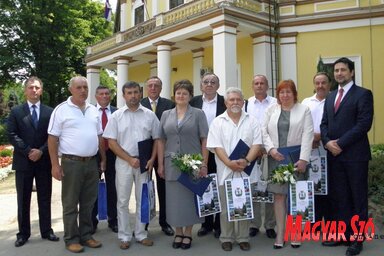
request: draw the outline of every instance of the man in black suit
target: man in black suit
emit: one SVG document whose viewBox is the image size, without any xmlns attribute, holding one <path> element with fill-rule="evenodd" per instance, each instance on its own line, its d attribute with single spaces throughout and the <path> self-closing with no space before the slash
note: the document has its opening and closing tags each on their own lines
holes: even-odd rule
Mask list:
<svg viewBox="0 0 384 256">
<path fill-rule="evenodd" d="M 162 88 L 162 81 L 156 76 L 152 76 L 145 82 L 147 89 L 148 97 L 146 97 L 141 100 L 141 104 L 145 107 L 154 111 L 160 121 L 163 111 L 171 109 L 175 107 L 175 103 L 168 99 L 160 97 L 160 95 Z M 165 180 L 158 175 L 157 170 L 157 161 L 156 159 L 154 166 L 156 177 L 157 183 L 156 181 L 159 203 L 159 224 L 166 235 L 170 236 L 174 236 L 174 231 L 171 226 L 167 223 L 166 218 L 166 211 L 165 184 Z"/>
<path fill-rule="evenodd" d="M 220 85 L 219 78 L 213 73 L 206 73 L 202 76 L 200 87 L 203 94 L 198 96 L 193 97 L 190 102 L 191 106 L 202 109 L 206 116 L 209 126 L 214 118 L 223 113 L 226 109 L 224 101 L 224 97 L 218 94 L 217 91 Z M 198 236 L 204 236 L 213 230 L 214 230 L 214 237 L 219 238 L 221 232 L 220 229 L 220 213 L 215 214 L 217 215 L 212 215 L 205 217 L 205 221 L 202 225 L 198 232 Z M 208 174 L 212 173 L 216 173 L 216 166 L 214 154 L 211 152 L 209 152 L 208 165 Z"/>
<path fill-rule="evenodd" d="M 116 155 L 109 149 L 108 145 L 108 141 L 104 139 L 105 141 L 105 147 L 107 161 L 106 164 L 106 171 L 104 172 L 106 185 L 107 199 L 107 206 L 108 226 L 112 231 L 116 233 L 118 232 L 117 209 L 117 198 L 115 182 L 116 171 L 115 168 Z M 109 88 L 105 86 L 98 86 L 96 89 L 95 97 L 97 101 L 96 107 L 98 110 L 103 131 L 104 130 L 109 118 L 113 112 L 117 110 L 117 108 L 110 105 L 111 97 Z M 93 231 L 95 232 L 97 228 L 98 222 L 97 216 L 98 212 L 98 200 L 96 200 L 94 208 L 92 213 Z"/>
<path fill-rule="evenodd" d="M 370 90 L 358 86 L 353 82 L 354 70 L 354 63 L 350 60 L 346 58 L 340 58 L 334 62 L 334 72 L 335 80 L 339 83 L 338 90 L 334 91 L 326 98 L 321 126 L 321 139 L 327 150 L 329 181 L 329 199 L 334 213 L 333 220 L 342 221 L 348 226 L 345 235 L 348 240 L 352 234 L 350 222 L 352 216 L 358 215 L 360 221 L 368 221 L 368 187 L 367 183 L 368 169 L 368 163 L 371 158 L 370 146 L 367 134 L 371 127 L 373 118 L 373 96 Z M 346 254 L 348 256 L 353 255 L 357 255 L 363 250 L 363 243 L 355 240 L 351 239 Z M 336 246 L 342 244 L 341 242 L 329 242 L 322 242 L 326 246 Z"/>
<path fill-rule="evenodd" d="M 32 76 L 25 83 L 24 91 L 27 102 L 12 109 L 8 121 L 8 128 L 9 140 L 14 147 L 13 158 L 13 169 L 16 170 L 16 184 L 18 208 L 18 222 L 19 230 L 15 244 L 16 247 L 23 246 L 28 240 L 31 234 L 30 223 L 30 207 L 33 181 L 35 178 L 39 213 L 39 224 L 41 237 L 50 241 L 59 241 L 59 239 L 54 233 L 51 227 L 51 204 L 52 184 L 51 167 L 47 144 L 47 140 L 48 136 L 47 131 L 50 117 L 53 109 L 45 105 L 41 104 L 40 100 L 43 90 L 43 86 L 42 82 L 39 78 Z"/>
</svg>

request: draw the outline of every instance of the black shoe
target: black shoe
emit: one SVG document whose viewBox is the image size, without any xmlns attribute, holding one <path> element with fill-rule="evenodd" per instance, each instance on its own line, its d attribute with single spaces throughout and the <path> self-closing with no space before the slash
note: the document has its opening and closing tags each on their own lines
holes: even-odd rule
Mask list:
<svg viewBox="0 0 384 256">
<path fill-rule="evenodd" d="M 254 237 L 259 233 L 259 229 L 257 228 L 251 228 L 253 227 L 249 228 L 249 235 L 250 237 Z"/>
<path fill-rule="evenodd" d="M 167 225 L 161 227 L 161 229 L 164 233 L 164 234 L 168 236 L 172 236 L 174 235 L 174 231 L 171 226 L 170 227 L 167 223 Z"/>
<path fill-rule="evenodd" d="M 16 246 L 14 247 L 20 247 L 24 245 L 24 244 L 29 240 L 21 237 L 20 238 L 16 238 L 18 239 L 16 240 L 14 245 Z"/>
<path fill-rule="evenodd" d="M 282 244 L 276 244 L 276 242 L 273 246 L 273 249 L 282 249 L 284 246 L 285 242 Z"/>
<path fill-rule="evenodd" d="M 182 241 L 184 237 L 181 235 L 175 235 L 174 240 L 172 244 L 172 247 L 175 249 L 177 249 L 181 247 Z M 180 238 L 182 239 L 178 242 L 176 242 L 176 238 Z"/>
<path fill-rule="evenodd" d="M 207 235 L 208 233 L 212 231 L 213 230 L 208 230 L 207 228 L 203 227 L 201 227 L 198 231 L 197 235 L 200 237 Z"/>
<path fill-rule="evenodd" d="M 191 247 L 192 239 L 190 236 L 184 236 L 184 237 L 180 246 L 180 248 L 186 250 L 184 249 L 189 249 Z M 188 239 L 188 243 L 184 243 L 184 239 Z"/>
<path fill-rule="evenodd" d="M 348 248 L 346 251 L 346 256 L 352 256 L 360 254 L 360 253 L 363 249 L 363 243 L 361 242 L 353 242 Z"/>
<path fill-rule="evenodd" d="M 274 229 L 267 229 L 266 232 L 267 237 L 272 239 L 276 238 L 277 235 Z"/>
<path fill-rule="evenodd" d="M 291 242 L 291 247 L 295 249 L 299 248 L 301 245 L 301 243 L 299 242 Z"/>
<path fill-rule="evenodd" d="M 322 244 L 323 246 L 332 247 L 340 246 L 344 244 L 344 242 L 340 241 L 323 241 Z"/>
<path fill-rule="evenodd" d="M 214 230 L 214 236 L 215 238 L 219 238 L 221 234 L 221 230 Z"/>
<path fill-rule="evenodd" d="M 60 240 L 60 238 L 56 236 L 53 232 L 50 232 L 48 235 L 42 236 L 42 239 L 46 239 L 50 241 L 56 242 Z"/>
<path fill-rule="evenodd" d="M 109 224 L 108 226 L 114 233 L 118 233 L 118 225 L 113 225 Z"/>
</svg>

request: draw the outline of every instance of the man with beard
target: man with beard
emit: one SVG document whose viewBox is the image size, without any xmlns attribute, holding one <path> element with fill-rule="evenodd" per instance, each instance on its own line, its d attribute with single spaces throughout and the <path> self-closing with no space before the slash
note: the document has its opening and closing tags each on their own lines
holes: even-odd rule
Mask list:
<svg viewBox="0 0 384 256">
<path fill-rule="evenodd" d="M 225 194 L 224 181 L 232 177 L 237 171 L 242 177 L 249 176 L 243 170 L 261 154 L 261 148 L 262 140 L 260 127 L 256 119 L 242 110 L 244 103 L 243 95 L 240 89 L 231 87 L 227 89 L 225 96 L 224 96 L 227 109 L 224 113 L 214 119 L 210 127 L 207 142 L 207 148 L 214 153 L 217 166 L 217 170 L 219 191 L 222 208 L 220 220 L 221 228 L 221 234 L 220 239 L 223 251 L 231 251 L 233 242 L 237 242 L 242 250 L 247 251 L 250 249 L 249 238 L 249 230 L 250 220 L 245 220 L 234 222 L 229 222 L 227 216 L 227 202 Z M 228 157 L 233 151 L 240 139 L 244 141 L 250 148 L 247 155 L 243 159 L 231 160 Z M 251 174 L 251 183 L 257 181 L 256 174 L 256 164 Z"/>
<path fill-rule="evenodd" d="M 152 138 L 155 140 L 151 157 L 146 164 L 146 170 L 152 170 L 154 161 L 156 157 L 156 140 L 158 139 L 159 121 L 154 113 L 140 104 L 141 93 L 139 84 L 135 82 L 128 82 L 123 85 L 122 91 L 126 104 L 113 113 L 104 131 L 103 137 L 108 139 L 109 147 L 116 155 L 116 180 L 117 202 L 118 232 L 118 237 L 120 241 L 120 249 L 125 250 L 129 248 L 133 232 L 131 228 L 129 214 L 129 201 L 133 185 L 135 184 L 136 211 L 135 226 L 134 232 L 136 241 L 145 246 L 153 246 L 153 241 L 148 238 L 148 233 L 145 229 L 145 224 L 141 222 L 141 196 L 143 183 L 147 182 L 148 176 L 147 172 L 141 173 L 138 148 L 138 142 Z"/>
<path fill-rule="evenodd" d="M 332 212 L 332 220 L 339 221 L 343 221 L 347 226 L 345 236 L 351 243 L 346 252 L 346 256 L 359 255 L 363 248 L 363 242 L 351 239 L 353 235 L 350 223 L 352 216 L 358 215 L 360 221 L 368 221 L 368 163 L 371 158 L 371 154 L 368 133 L 372 125 L 373 117 L 373 96 L 371 91 L 355 84 L 353 79 L 355 70 L 353 62 L 347 58 L 340 58 L 334 62 L 334 73 L 335 79 L 338 83 L 338 90 L 333 91 L 326 99 L 322 121 L 320 126 L 321 132 L 321 138 L 324 145 L 328 152 L 327 156 L 329 176 L 329 196 Z M 337 242 L 329 243 L 323 245 L 334 246 L 343 244 L 338 240 Z"/>
</svg>

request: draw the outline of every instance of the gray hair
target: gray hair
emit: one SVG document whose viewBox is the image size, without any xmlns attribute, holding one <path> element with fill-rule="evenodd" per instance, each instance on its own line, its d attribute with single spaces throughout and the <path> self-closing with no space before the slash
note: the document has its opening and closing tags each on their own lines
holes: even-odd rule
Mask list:
<svg viewBox="0 0 384 256">
<path fill-rule="evenodd" d="M 68 87 L 71 87 L 74 83 L 80 81 L 81 83 L 81 81 L 86 83 L 88 86 L 88 82 L 86 77 L 80 76 L 77 76 L 73 77 L 70 79 Z"/>
<path fill-rule="evenodd" d="M 229 94 L 231 93 L 235 93 L 239 95 L 240 95 L 241 98 L 244 99 L 243 93 L 242 93 L 241 89 L 240 89 L 236 87 L 229 87 L 226 91 L 225 96 L 224 94 L 224 99 L 227 100 Z"/>
</svg>

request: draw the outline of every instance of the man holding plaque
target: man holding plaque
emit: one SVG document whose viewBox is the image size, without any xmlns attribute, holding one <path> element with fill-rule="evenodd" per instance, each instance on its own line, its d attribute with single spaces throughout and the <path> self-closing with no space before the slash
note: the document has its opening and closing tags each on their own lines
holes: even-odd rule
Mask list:
<svg viewBox="0 0 384 256">
<path fill-rule="evenodd" d="M 225 103 L 227 110 L 213 120 L 209 130 L 207 141 L 207 148 L 214 153 L 217 166 L 217 172 L 220 198 L 222 207 L 221 217 L 220 215 L 221 232 L 220 239 L 223 251 L 231 251 L 233 243 L 237 242 L 242 250 L 247 251 L 250 249 L 249 238 L 249 229 L 250 221 L 246 220 L 231 222 L 228 221 L 227 212 L 227 203 L 224 185 L 225 180 L 230 179 L 238 172 L 243 178 L 248 176 L 244 171 L 261 153 L 261 148 L 262 140 L 260 127 L 256 119 L 242 110 L 244 103 L 243 95 L 240 89 L 231 87 L 227 89 L 225 96 Z M 242 158 L 231 160 L 229 158 L 241 139 L 249 148 L 248 153 Z M 252 170 L 250 174 L 251 182 L 257 182 L 256 170 Z M 235 232 L 235 226 L 237 226 L 237 232 Z M 253 169 L 257 169 L 256 164 Z"/>
<path fill-rule="evenodd" d="M 127 105 L 125 105 L 113 113 L 104 131 L 103 137 L 108 139 L 109 147 L 116 155 L 116 180 L 117 202 L 118 228 L 118 237 L 121 242 L 120 249 L 124 250 L 129 248 L 133 232 L 131 229 L 129 215 L 129 201 L 133 184 L 135 182 L 136 210 L 135 228 L 134 231 L 136 241 L 145 246 L 152 246 L 154 242 L 147 237 L 148 233 L 145 229 L 145 223 L 141 223 L 141 196 L 142 186 L 148 179 L 148 172 L 141 172 L 139 156 L 138 142 L 147 140 L 151 138 L 155 140 L 158 138 L 159 121 L 154 113 L 140 104 L 141 93 L 139 84 L 135 82 L 128 82 L 123 85 L 122 92 Z M 147 161 L 146 170 L 152 170 L 153 165 L 156 155 L 156 150 L 154 145 L 151 158 Z"/>
</svg>

